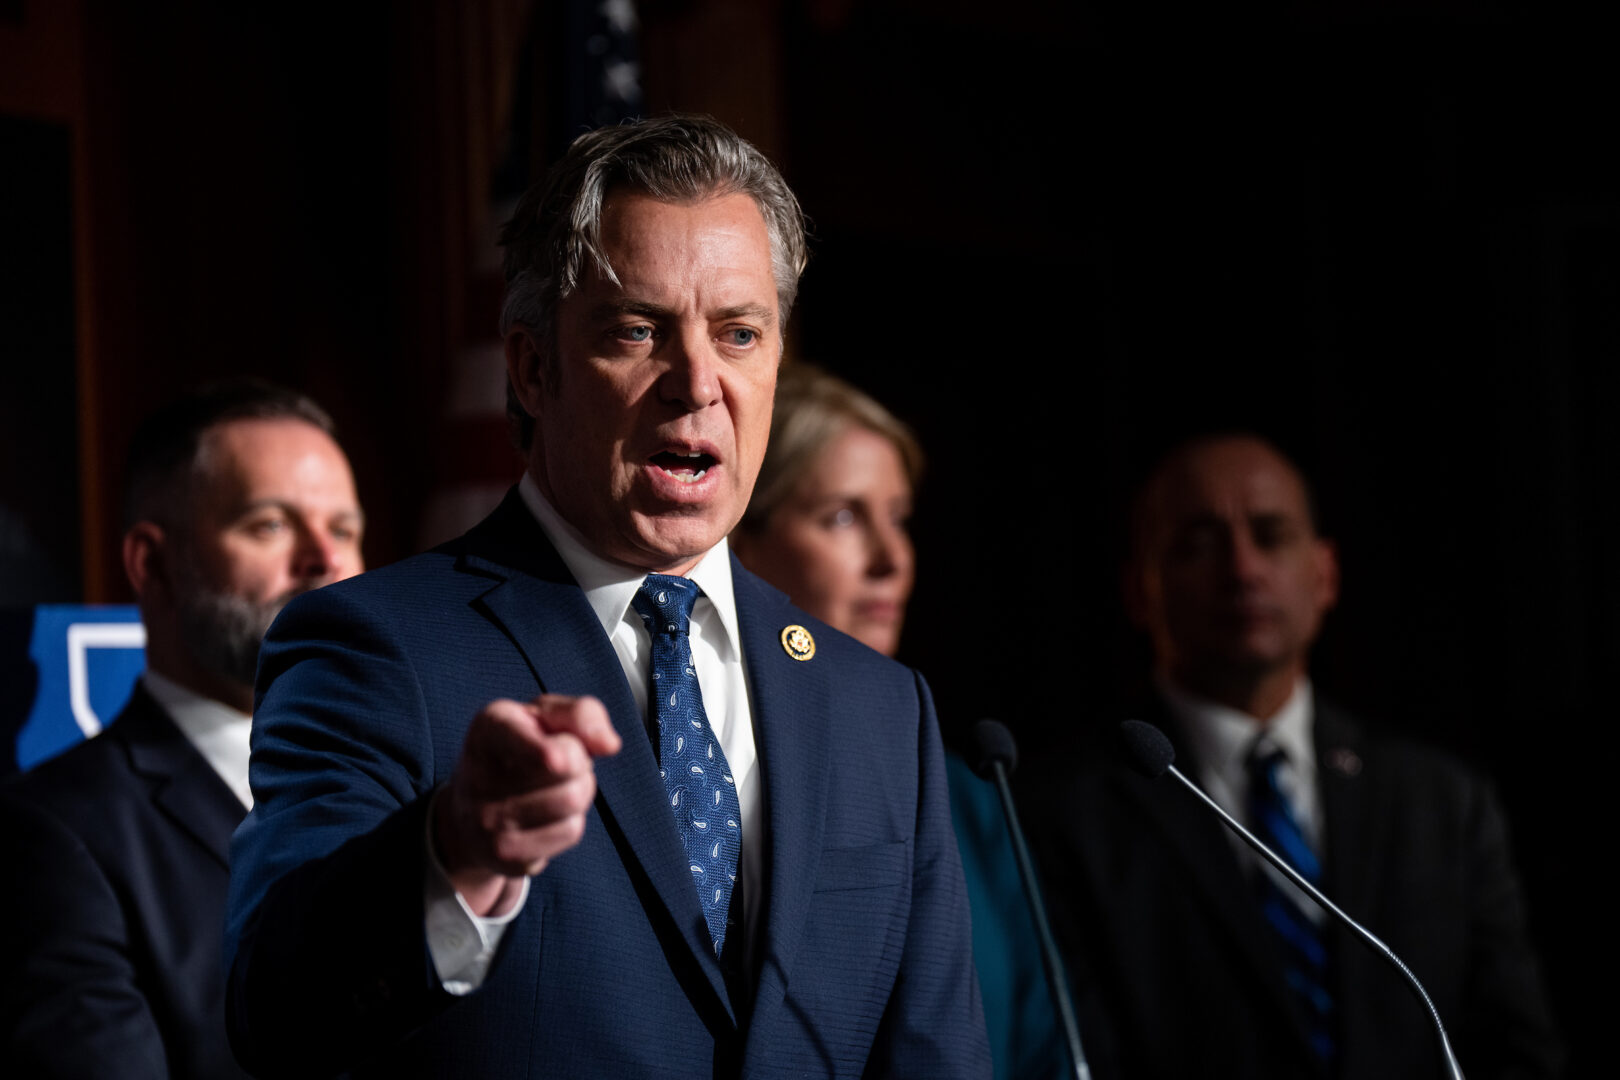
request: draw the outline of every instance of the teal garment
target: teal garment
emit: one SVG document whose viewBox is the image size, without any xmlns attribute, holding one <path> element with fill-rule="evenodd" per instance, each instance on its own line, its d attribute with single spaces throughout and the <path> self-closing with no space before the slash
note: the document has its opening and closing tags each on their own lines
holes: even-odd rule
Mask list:
<svg viewBox="0 0 1620 1080">
<path fill-rule="evenodd" d="M 1047 1080 L 1072 1074 L 1042 968 L 1037 934 L 1022 888 L 1000 800 L 993 784 L 976 776 L 966 762 L 953 753 L 946 756 L 952 822 L 961 856 L 971 911 L 973 959 L 977 970 L 996 1080 Z"/>
</svg>

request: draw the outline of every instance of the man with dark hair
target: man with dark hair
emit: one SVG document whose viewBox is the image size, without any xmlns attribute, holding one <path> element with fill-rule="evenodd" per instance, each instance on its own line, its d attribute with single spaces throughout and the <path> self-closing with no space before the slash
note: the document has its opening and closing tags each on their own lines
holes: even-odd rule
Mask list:
<svg viewBox="0 0 1620 1080">
<path fill-rule="evenodd" d="M 1316 696 L 1306 672 L 1309 650 L 1339 590 L 1334 546 L 1318 533 L 1311 496 L 1299 470 L 1262 438 L 1233 433 L 1179 445 L 1155 470 L 1137 499 L 1126 591 L 1130 615 L 1151 635 L 1158 696 L 1149 714 L 1175 742 L 1177 766 L 1401 956 L 1428 988 L 1469 1079 L 1556 1075 L 1561 1057 L 1526 934 L 1524 904 L 1509 854 L 1506 824 L 1490 784 L 1445 756 L 1400 741 L 1375 738 L 1347 713 Z M 1069 947 L 1087 1048 L 1097 1077 L 1408 1077 L 1444 1075 L 1437 1037 L 1400 975 L 1236 839 L 1185 789 L 1136 775 L 1107 750 L 1092 748 L 1077 765 L 1057 770 L 1035 799 L 1056 922 Z"/>
<path fill-rule="evenodd" d="M 921 678 L 814 620 L 734 562 L 724 540 L 745 509 L 763 457 L 785 323 L 804 262 L 803 222 L 792 193 L 760 152 L 715 121 L 677 116 L 585 134 L 521 204 L 506 231 L 508 292 L 503 321 L 511 394 L 528 471 L 491 518 L 443 548 L 291 605 L 266 642 L 254 752 L 255 808 L 233 845 L 231 1028 L 238 1055 L 261 1075 L 506 1076 L 984 1076 L 990 1067 L 969 949 L 968 916 L 932 702 Z"/>
<path fill-rule="evenodd" d="M 362 519 L 350 471 L 325 412 L 304 396 L 254 380 L 219 384 L 174 402 L 144 423 L 131 447 L 124 565 L 146 626 L 146 669 L 129 703 L 104 733 L 16 779 L 0 790 L 0 860 L 9 882 L 0 892 L 0 1064 L 16 1076 L 221 1077 L 240 1074 L 224 1035 L 224 975 L 218 946 L 226 893 L 229 837 L 252 803 L 247 777 L 254 672 L 262 634 L 290 597 L 360 572 Z"/>
</svg>

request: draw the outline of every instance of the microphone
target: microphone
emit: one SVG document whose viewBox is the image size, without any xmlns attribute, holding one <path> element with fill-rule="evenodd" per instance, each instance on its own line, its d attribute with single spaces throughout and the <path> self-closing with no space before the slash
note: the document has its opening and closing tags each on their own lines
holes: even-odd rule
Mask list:
<svg viewBox="0 0 1620 1080">
<path fill-rule="evenodd" d="M 1221 818 L 1226 825 L 1298 887 L 1355 933 L 1363 943 L 1390 963 L 1398 970 L 1429 1014 L 1438 1037 L 1445 1065 L 1451 1080 L 1463 1080 L 1463 1075 L 1452 1049 L 1437 1009 L 1417 978 L 1386 944 L 1345 913 L 1281 857 L 1255 836 L 1174 766 L 1174 749 L 1167 736 L 1156 727 L 1143 721 L 1127 720 L 1120 725 L 1121 736 L 1134 767 L 1150 779 L 1156 779 L 1168 772 Z"/>
<path fill-rule="evenodd" d="M 1025 895 L 1039 938 L 1043 967 L 1052 999 L 1062 1025 L 1076 1080 L 1092 1080 L 1089 1066 L 1082 1049 L 1076 1018 L 1060 956 L 1051 931 L 1031 860 L 1013 801 L 1008 777 L 1017 764 L 1017 750 L 1013 737 L 1006 727 L 995 720 L 986 719 L 978 721 L 973 730 L 973 740 L 977 751 L 973 769 L 980 777 L 992 781 L 996 786 L 1013 843 L 1014 853 Z"/>
</svg>

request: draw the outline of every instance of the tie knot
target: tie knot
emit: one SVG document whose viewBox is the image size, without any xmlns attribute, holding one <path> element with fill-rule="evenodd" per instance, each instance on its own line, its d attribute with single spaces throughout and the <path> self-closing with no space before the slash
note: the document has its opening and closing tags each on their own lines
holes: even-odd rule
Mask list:
<svg viewBox="0 0 1620 1080">
<path fill-rule="evenodd" d="M 632 605 L 652 633 L 684 634 L 688 633 L 691 611 L 701 591 L 695 583 L 683 577 L 649 573 L 632 600 Z"/>
<path fill-rule="evenodd" d="M 1287 752 L 1281 747 L 1262 738 L 1251 749 L 1247 759 L 1247 766 L 1251 777 L 1273 781 L 1279 772 L 1286 770 L 1289 760 Z"/>
</svg>

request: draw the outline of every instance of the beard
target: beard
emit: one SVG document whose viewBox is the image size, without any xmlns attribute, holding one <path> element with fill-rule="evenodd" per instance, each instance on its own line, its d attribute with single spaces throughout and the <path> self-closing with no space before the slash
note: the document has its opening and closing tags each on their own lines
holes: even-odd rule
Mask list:
<svg viewBox="0 0 1620 1080">
<path fill-rule="evenodd" d="M 254 683 L 261 642 L 269 627 L 286 603 L 306 589 L 295 589 L 267 601 L 259 602 L 217 590 L 188 567 L 186 587 L 179 591 L 179 629 L 184 647 L 204 669 L 244 686 L 251 687 Z"/>
</svg>

